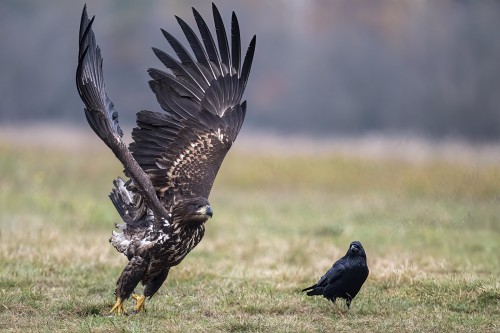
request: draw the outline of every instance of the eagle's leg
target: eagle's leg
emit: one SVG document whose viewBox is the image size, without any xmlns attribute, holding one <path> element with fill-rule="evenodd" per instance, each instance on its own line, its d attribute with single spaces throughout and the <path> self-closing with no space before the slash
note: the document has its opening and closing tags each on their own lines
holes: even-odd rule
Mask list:
<svg viewBox="0 0 500 333">
<path fill-rule="evenodd" d="M 136 300 L 136 304 L 133 311 L 137 313 L 141 311 L 141 310 L 146 311 L 145 307 L 145 303 L 146 297 L 151 298 L 158 290 L 166 279 L 170 268 L 167 268 L 158 275 L 152 279 L 147 282 L 144 290 L 144 294 L 141 296 L 135 293 L 132 293 L 132 297 Z"/>
<path fill-rule="evenodd" d="M 166 279 L 168 275 L 170 267 L 168 267 L 155 277 L 146 283 L 146 285 L 144 289 L 144 296 L 150 298 L 157 292 Z"/>
<path fill-rule="evenodd" d="M 122 272 L 117 282 L 115 292 L 117 299 L 116 303 L 110 311 L 111 314 L 116 311 L 117 315 L 125 314 L 125 310 L 123 304 L 125 300 L 129 298 L 137 284 L 139 283 L 146 272 L 148 265 L 148 261 L 138 256 L 134 256 L 129 262 L 125 268 Z"/>
</svg>

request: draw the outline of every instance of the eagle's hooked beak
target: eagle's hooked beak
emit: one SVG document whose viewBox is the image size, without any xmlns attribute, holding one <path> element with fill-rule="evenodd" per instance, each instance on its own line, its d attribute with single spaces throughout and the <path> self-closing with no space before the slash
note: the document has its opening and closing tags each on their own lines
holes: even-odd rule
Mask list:
<svg viewBox="0 0 500 333">
<path fill-rule="evenodd" d="M 213 215 L 213 212 L 210 206 L 206 206 L 206 210 L 205 214 L 209 216 L 210 216 L 211 219 Z"/>
<path fill-rule="evenodd" d="M 198 210 L 198 213 L 209 216 L 211 218 L 213 216 L 213 212 L 210 206 L 209 205 L 205 205 L 207 206 L 204 206 Z"/>
</svg>

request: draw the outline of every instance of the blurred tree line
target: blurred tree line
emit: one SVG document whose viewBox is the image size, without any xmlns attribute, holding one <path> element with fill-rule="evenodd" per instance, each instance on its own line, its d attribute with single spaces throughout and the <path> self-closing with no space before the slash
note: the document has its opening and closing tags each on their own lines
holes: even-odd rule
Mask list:
<svg viewBox="0 0 500 333">
<path fill-rule="evenodd" d="M 253 33 L 257 34 L 257 53 L 245 98 L 250 101 L 245 129 L 255 128 L 290 133 L 329 135 L 351 135 L 370 132 L 423 135 L 437 138 L 455 137 L 473 140 L 500 140 L 500 1 L 416 0 L 273 0 L 222 0 L 217 2 L 228 28 L 231 10 L 238 14 L 244 44 L 248 43 Z M 74 81 L 78 47 L 78 25 L 83 2 L 50 0 L 1 0 L 0 5 L 1 70 L 0 83 L 0 123 L 61 122 L 85 123 Z M 132 125 L 136 111 L 143 109 L 160 110 L 147 84 L 147 67 L 162 67 L 150 49 L 151 45 L 171 51 L 158 28 L 165 28 L 184 41 L 173 15 L 178 15 L 194 25 L 190 9 L 194 5 L 211 24 L 210 4 L 206 1 L 166 0 L 118 0 L 108 1 L 88 0 L 89 14 L 96 14 L 95 31 L 104 56 L 104 72 L 107 91 L 120 112 L 121 121 Z"/>
</svg>

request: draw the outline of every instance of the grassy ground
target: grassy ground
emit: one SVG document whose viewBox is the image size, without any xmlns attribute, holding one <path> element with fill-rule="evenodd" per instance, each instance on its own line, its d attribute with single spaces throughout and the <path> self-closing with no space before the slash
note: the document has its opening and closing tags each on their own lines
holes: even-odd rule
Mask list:
<svg viewBox="0 0 500 333">
<path fill-rule="evenodd" d="M 106 314 L 114 302 L 114 284 L 126 261 L 107 241 L 118 216 L 107 197 L 113 178 L 120 174 L 121 167 L 107 151 L 83 149 L 78 151 L 23 148 L 0 145 L 0 331 L 143 332 L 217 332 L 338 332 L 367 331 L 390 332 L 484 332 L 500 330 L 500 166 L 431 161 L 415 164 L 391 158 L 367 159 L 324 154 L 320 156 L 271 155 L 239 150 L 231 151 L 221 170 L 210 199 L 215 212 L 203 241 L 170 275 L 160 292 L 146 305 L 148 312 L 136 316 L 110 317 Z M 298 290 L 315 282 L 336 259 L 343 255 L 351 240 L 361 240 L 367 252 L 370 276 L 348 312 L 343 302 L 335 306 L 323 299 L 305 297 Z"/>
</svg>

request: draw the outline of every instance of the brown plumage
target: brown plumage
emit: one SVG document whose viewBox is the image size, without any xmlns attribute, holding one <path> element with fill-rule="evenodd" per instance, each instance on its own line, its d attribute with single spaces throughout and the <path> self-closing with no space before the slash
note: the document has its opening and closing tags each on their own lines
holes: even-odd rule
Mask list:
<svg viewBox="0 0 500 333">
<path fill-rule="evenodd" d="M 90 126 L 123 164 L 129 180 L 116 179 L 110 197 L 124 223 L 117 225 L 118 232 L 114 232 L 110 240 L 117 250 L 127 256 L 129 262 L 118 279 L 115 292 L 117 301 L 111 312 L 124 313 L 123 302 L 132 295 L 137 301 L 136 312 L 144 308 L 144 299 L 154 295 L 166 279 L 170 268 L 180 263 L 183 259 L 202 239 L 205 229 L 204 223 L 213 215 L 208 199 L 212 186 L 223 159 L 236 138 L 245 117 L 246 103 L 241 100 L 249 75 L 255 48 L 255 35 L 250 43 L 243 63 L 241 63 L 241 46 L 238 21 L 233 11 L 231 23 L 231 44 L 227 38 L 225 27 L 216 6 L 212 4 L 216 35 L 217 45 L 201 15 L 193 7 L 193 12 L 201 37 L 201 41 L 187 23 L 176 17 L 179 24 L 191 48 L 193 55 L 172 35 L 162 29 L 163 34 L 177 55 L 178 60 L 159 49 L 153 48 L 154 53 L 169 70 L 148 69 L 151 79 L 149 84 L 164 112 L 141 111 L 137 113 L 137 127 L 132 130 L 133 141 L 128 147 L 122 140 L 122 131 L 118 124 L 118 115 L 104 88 L 101 53 L 92 30 L 93 18 L 89 20 L 85 6 L 81 16 L 78 64 L 76 79 L 78 91 L 85 105 L 85 115 Z M 145 285 L 143 297 L 132 293 L 139 281 Z"/>
</svg>

